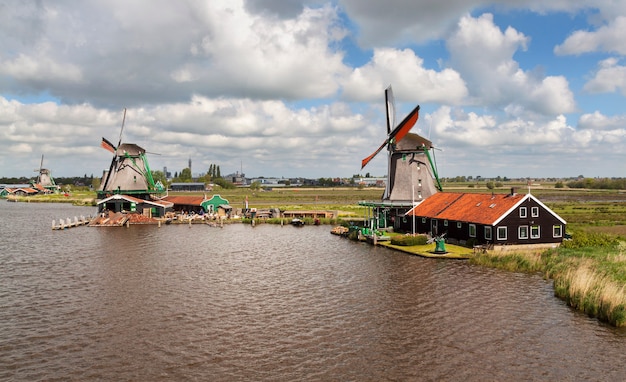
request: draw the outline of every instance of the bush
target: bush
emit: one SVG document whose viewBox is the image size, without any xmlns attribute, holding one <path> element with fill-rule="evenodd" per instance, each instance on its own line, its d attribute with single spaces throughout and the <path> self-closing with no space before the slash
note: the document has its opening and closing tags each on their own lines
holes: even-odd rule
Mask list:
<svg viewBox="0 0 626 382">
<path fill-rule="evenodd" d="M 421 235 L 411 236 L 408 235 L 404 236 L 396 236 L 391 238 L 391 244 L 401 246 L 410 246 L 423 245 L 427 244 L 427 239 L 426 235 Z"/>
<path fill-rule="evenodd" d="M 561 247 L 566 248 L 574 248 L 597 247 L 608 247 L 615 246 L 619 244 L 619 239 L 615 236 L 604 233 L 581 231 L 583 230 L 575 232 L 572 236 L 572 240 L 564 240 L 561 245 Z"/>
</svg>

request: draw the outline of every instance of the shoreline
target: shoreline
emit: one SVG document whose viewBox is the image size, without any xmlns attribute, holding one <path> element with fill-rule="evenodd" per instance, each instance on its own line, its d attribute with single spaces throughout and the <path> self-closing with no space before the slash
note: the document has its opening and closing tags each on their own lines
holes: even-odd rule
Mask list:
<svg viewBox="0 0 626 382">
<path fill-rule="evenodd" d="M 472 264 L 481 265 L 516 272 L 541 274 L 545 279 L 552 280 L 555 296 L 563 300 L 571 307 L 601 321 L 616 327 L 626 327 L 626 245 L 621 234 L 613 235 L 602 233 L 594 233 L 599 237 L 596 241 L 583 240 L 572 248 L 522 250 L 504 253 L 489 251 L 475 254 L 471 248 L 461 247 L 446 243 L 447 254 L 431 253 L 435 245 L 405 247 L 379 241 L 377 245 L 411 255 L 415 255 L 427 258 L 441 259 L 467 260 Z M 68 203 L 81 207 L 95 206 L 95 199 L 66 197 L 50 200 L 12 197 L 5 200 L 13 202 L 40 203 Z M 354 218 L 340 218 L 334 219 L 320 219 L 320 224 L 332 226 L 346 220 L 359 220 Z M 285 219 L 267 220 L 256 219 L 255 224 L 284 224 Z M 222 224 L 251 224 L 250 219 L 228 219 Z M 196 222 L 181 221 L 173 224 L 211 224 L 204 221 Z M 574 238 L 593 234 L 582 231 L 576 234 Z M 221 225 L 220 221 L 212 221 L 213 225 Z M 158 221 L 150 224 L 161 226 Z"/>
</svg>

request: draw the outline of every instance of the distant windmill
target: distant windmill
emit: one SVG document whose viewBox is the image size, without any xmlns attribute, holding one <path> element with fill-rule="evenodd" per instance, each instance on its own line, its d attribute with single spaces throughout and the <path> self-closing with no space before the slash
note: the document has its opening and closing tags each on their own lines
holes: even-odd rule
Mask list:
<svg viewBox="0 0 626 382">
<path fill-rule="evenodd" d="M 442 189 L 438 177 L 437 170 L 429 152 L 433 147 L 429 140 L 418 135 L 409 132 L 416 123 L 419 117 L 420 106 L 418 105 L 396 126 L 392 129 L 395 124 L 395 105 L 391 85 L 385 91 L 387 126 L 387 137 L 374 153 L 362 160 L 362 169 L 386 146 L 388 152 L 388 177 L 385 191 L 382 200 L 403 201 L 422 200 Z"/>
<path fill-rule="evenodd" d="M 59 187 L 55 183 L 53 177 L 52 179 L 51 173 L 49 169 L 43 168 L 44 155 L 42 154 L 39 170 L 38 168 L 33 171 L 39 173 L 35 184 L 43 187 L 49 189 L 56 189 Z"/>
<path fill-rule="evenodd" d="M 114 154 L 108 171 L 103 174 L 101 185 L 98 191 L 98 198 L 103 198 L 109 194 L 128 194 L 148 196 L 153 193 L 158 193 L 163 190 L 156 186 L 151 173 L 146 156 L 146 151 L 138 145 L 129 143 L 122 143 L 122 135 L 124 127 L 126 115 L 126 109 L 124 109 L 124 114 L 117 147 L 103 137 L 100 146 Z"/>
</svg>

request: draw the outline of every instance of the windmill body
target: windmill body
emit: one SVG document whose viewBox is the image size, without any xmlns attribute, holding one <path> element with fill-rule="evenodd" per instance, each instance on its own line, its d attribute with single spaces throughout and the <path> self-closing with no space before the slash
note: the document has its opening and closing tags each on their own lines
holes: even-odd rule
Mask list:
<svg viewBox="0 0 626 382">
<path fill-rule="evenodd" d="M 47 192 L 58 191 L 59 187 L 55 182 L 53 178 L 49 169 L 43 168 L 43 164 L 44 156 L 42 156 L 39 169 L 33 170 L 38 173 L 37 180 L 33 185 L 36 188 Z"/>
<path fill-rule="evenodd" d="M 370 223 L 372 229 L 391 227 L 400 228 L 406 221 L 405 214 L 418 203 L 441 190 L 436 168 L 430 153 L 433 148 L 432 144 L 428 139 L 409 132 L 416 123 L 419 117 L 420 105 L 416 106 L 399 124 L 395 126 L 395 107 L 391 86 L 385 90 L 387 121 L 387 137 L 374 153 L 362 160 L 362 168 L 366 166 L 376 155 L 386 148 L 388 153 L 388 169 L 386 187 L 380 201 L 363 201 L 358 204 L 371 208 L 370 215 Z"/>
<path fill-rule="evenodd" d="M 154 188 L 149 179 L 148 174 L 149 168 L 144 149 L 135 144 L 125 143 L 119 145 L 115 151 L 115 155 L 113 159 L 109 170 L 104 173 L 99 190 L 99 194 L 139 194 L 150 193 Z"/>
<path fill-rule="evenodd" d="M 121 143 L 122 132 L 117 147 L 105 138 L 102 138 L 101 146 L 108 151 L 114 154 L 108 171 L 104 171 L 98 192 L 98 199 L 103 199 L 114 194 L 125 194 L 134 196 L 143 199 L 150 199 L 152 194 L 159 193 L 163 191 L 162 187 L 157 187 L 154 182 L 146 155 L 146 151 L 141 147 L 132 143 Z M 124 122 L 126 115 L 126 110 L 124 110 Z M 123 121 L 121 131 L 123 131 L 124 123 Z"/>
<path fill-rule="evenodd" d="M 430 196 L 439 191 L 434 169 L 432 167 L 429 157 L 428 150 L 432 149 L 432 145 L 430 141 L 416 134 L 409 133 L 389 151 L 388 158 L 388 173 L 386 189 L 382 199 L 397 202 L 418 202 Z"/>
</svg>

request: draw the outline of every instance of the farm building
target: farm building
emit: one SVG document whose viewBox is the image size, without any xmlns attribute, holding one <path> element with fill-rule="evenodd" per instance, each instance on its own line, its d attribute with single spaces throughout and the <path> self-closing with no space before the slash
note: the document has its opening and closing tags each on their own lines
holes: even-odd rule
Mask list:
<svg viewBox="0 0 626 382">
<path fill-rule="evenodd" d="M 117 194 L 101 200 L 97 204 L 99 213 L 106 211 L 119 212 L 126 212 L 142 214 L 151 217 L 163 217 L 165 213 L 171 211 L 174 205 L 170 202 L 162 200 L 147 200 L 141 199 L 127 195 L 121 195 Z"/>
<path fill-rule="evenodd" d="M 204 196 L 182 195 L 178 196 L 169 195 L 161 199 L 161 200 L 173 203 L 175 211 L 182 211 L 200 213 L 211 213 L 218 214 L 221 216 L 225 216 L 231 213 L 232 207 L 229 206 L 229 201 L 223 198 L 219 195 L 214 195 L 209 199 Z"/>
<path fill-rule="evenodd" d="M 565 234 L 566 222 L 531 194 L 517 194 L 513 188 L 509 194 L 485 194 L 442 192 L 434 194 L 409 211 L 402 220 L 402 229 L 408 232 L 425 233 L 435 236 L 445 235 L 445 239 L 461 243 L 506 245 L 511 244 L 536 244 L 561 243 Z"/>
<path fill-rule="evenodd" d="M 174 192 L 187 191 L 205 191 L 206 187 L 204 183 L 192 182 L 188 183 L 171 183 L 170 186 L 170 190 Z"/>
</svg>

